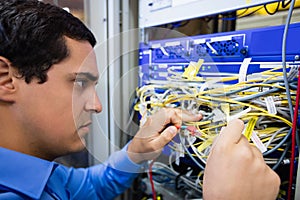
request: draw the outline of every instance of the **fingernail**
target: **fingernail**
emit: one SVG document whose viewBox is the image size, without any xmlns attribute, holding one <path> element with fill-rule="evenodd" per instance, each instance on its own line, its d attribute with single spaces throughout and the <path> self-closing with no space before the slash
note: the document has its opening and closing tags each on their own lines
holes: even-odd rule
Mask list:
<svg viewBox="0 0 300 200">
<path fill-rule="evenodd" d="M 169 129 L 169 130 L 172 134 L 176 134 L 178 129 L 176 128 L 178 127 L 171 126 Z"/>
</svg>

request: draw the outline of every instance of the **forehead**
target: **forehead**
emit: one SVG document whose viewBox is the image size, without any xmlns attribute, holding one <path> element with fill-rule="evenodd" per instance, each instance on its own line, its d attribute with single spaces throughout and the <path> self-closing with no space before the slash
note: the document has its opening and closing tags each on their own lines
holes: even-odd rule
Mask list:
<svg viewBox="0 0 300 200">
<path fill-rule="evenodd" d="M 95 53 L 93 49 L 93 48 L 88 41 L 79 41 L 68 38 L 66 38 L 66 43 L 68 47 L 69 51 L 69 55 L 62 64 L 66 64 L 67 65 L 67 69 L 71 70 L 73 73 L 86 72 L 93 74 L 93 75 L 98 77 L 98 72 Z"/>
</svg>

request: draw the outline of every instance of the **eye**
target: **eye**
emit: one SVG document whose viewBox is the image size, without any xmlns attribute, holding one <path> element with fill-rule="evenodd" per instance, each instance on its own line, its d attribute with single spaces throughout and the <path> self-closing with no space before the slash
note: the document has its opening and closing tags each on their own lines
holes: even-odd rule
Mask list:
<svg viewBox="0 0 300 200">
<path fill-rule="evenodd" d="M 84 79 L 76 79 L 74 80 L 74 84 L 76 87 L 85 88 L 87 86 L 88 82 L 88 80 Z"/>
</svg>

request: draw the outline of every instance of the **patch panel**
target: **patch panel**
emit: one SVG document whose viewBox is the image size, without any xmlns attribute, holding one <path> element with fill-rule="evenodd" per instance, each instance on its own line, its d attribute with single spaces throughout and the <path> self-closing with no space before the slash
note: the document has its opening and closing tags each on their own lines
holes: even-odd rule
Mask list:
<svg viewBox="0 0 300 200">
<path fill-rule="evenodd" d="M 149 66 L 167 63 L 183 63 L 187 64 L 191 61 L 196 61 L 203 58 L 205 62 L 242 62 L 246 58 L 251 58 L 251 62 L 281 62 L 282 40 L 283 26 L 276 26 L 274 27 L 270 27 L 248 30 L 197 36 L 176 38 L 170 39 L 149 41 L 147 44 L 143 43 L 140 44 L 140 53 L 139 64 L 140 66 L 147 65 Z M 300 23 L 290 24 L 289 35 L 287 42 L 287 48 L 286 57 L 287 61 L 295 61 L 299 60 L 300 50 L 299 51 L 300 42 L 296 39 L 300 34 Z"/>
<path fill-rule="evenodd" d="M 281 43 L 284 26 L 269 27 L 247 30 L 223 33 L 185 37 L 162 40 L 149 41 L 147 44 L 143 43 L 140 44 L 140 55 L 139 59 L 140 75 L 140 86 L 151 83 L 156 80 L 163 81 L 169 80 L 171 74 L 167 73 L 169 68 L 173 69 L 173 66 L 182 67 L 180 70 L 176 69 L 175 71 L 183 71 L 186 66 L 192 61 L 196 61 L 200 59 L 204 60 L 203 66 L 200 70 L 198 76 L 206 76 L 205 73 L 216 73 L 216 76 L 221 76 L 225 73 L 235 73 L 239 72 L 241 64 L 245 58 L 251 58 L 251 62 L 247 73 L 251 73 L 263 71 L 267 67 L 271 68 L 281 63 Z M 286 60 L 289 62 L 298 62 L 300 58 L 300 49 L 296 41 L 300 33 L 300 23 L 290 24 L 289 32 L 289 36 L 287 40 L 287 45 Z"/>
</svg>

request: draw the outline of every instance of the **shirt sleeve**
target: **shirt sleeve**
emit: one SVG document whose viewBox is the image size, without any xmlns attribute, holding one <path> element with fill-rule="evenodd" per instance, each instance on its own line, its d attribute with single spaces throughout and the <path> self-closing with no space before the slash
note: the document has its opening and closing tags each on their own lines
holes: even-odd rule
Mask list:
<svg viewBox="0 0 300 200">
<path fill-rule="evenodd" d="M 103 188 L 103 190 L 97 190 L 97 193 L 100 199 L 112 199 L 118 195 L 122 193 L 128 188 L 130 187 L 135 177 L 137 177 L 138 173 L 144 169 L 144 164 L 137 164 L 130 160 L 127 153 L 127 145 L 120 151 L 116 152 L 110 156 L 106 163 L 104 163 L 101 167 L 97 166 L 91 167 L 90 169 L 92 177 L 93 184 L 97 188 Z"/>
<path fill-rule="evenodd" d="M 97 195 L 98 199 L 109 200 L 114 198 L 125 191 L 126 189 L 130 187 L 134 179 L 138 174 L 139 172 L 143 171 L 146 163 L 142 164 L 137 164 L 131 161 L 127 153 L 127 144 L 122 150 L 117 152 L 113 153 L 105 163 L 101 164 L 85 169 L 74 169 L 72 168 L 67 170 L 68 178 L 64 185 L 68 192 L 70 199 L 94 199 Z"/>
</svg>

